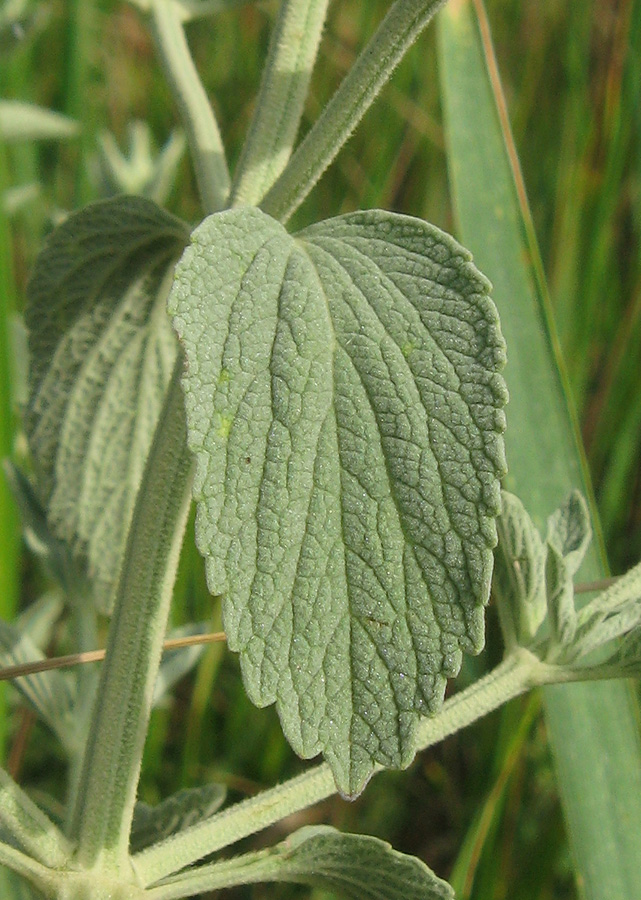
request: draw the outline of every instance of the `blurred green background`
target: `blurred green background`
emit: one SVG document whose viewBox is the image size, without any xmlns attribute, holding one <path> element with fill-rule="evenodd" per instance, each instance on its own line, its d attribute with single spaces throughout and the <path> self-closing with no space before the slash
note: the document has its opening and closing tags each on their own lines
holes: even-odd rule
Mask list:
<svg viewBox="0 0 641 900">
<path fill-rule="evenodd" d="M 486 0 L 499 64 L 599 506 L 612 570 L 616 574 L 641 558 L 641 393 L 638 389 L 641 345 L 641 3 L 628 0 L 569 3 L 558 0 Z M 157 63 L 145 15 L 127 3 L 92 0 L 6 1 L 0 5 L 0 97 L 31 101 L 78 119 L 82 131 L 71 141 L 0 143 L 0 453 L 25 459 L 18 414 L 24 362 L 15 316 L 21 309 L 29 272 L 44 235 L 63 214 L 114 190 L 98 150 L 108 130 L 126 154 L 132 121 L 145 120 L 159 149 L 177 125 L 176 109 Z M 282 827 L 326 820 L 344 829 L 370 832 L 423 859 L 443 877 L 453 877 L 461 898 L 573 898 L 577 896 L 538 699 L 528 696 L 421 756 L 407 773 L 381 774 L 357 802 L 329 801 Z M 448 194 L 433 28 L 428 30 L 407 57 L 346 148 L 296 215 L 294 226 L 357 208 L 379 206 L 420 216 L 450 231 L 455 229 Z M 255 710 L 244 697 L 236 659 L 218 645 L 206 650 L 196 671 L 179 684 L 174 701 L 153 714 L 140 793 L 150 803 L 179 788 L 214 779 L 226 783 L 232 797 L 246 796 L 303 768 L 283 741 L 274 710 Z M 188 34 L 197 64 L 215 106 L 232 166 L 249 121 L 276 3 L 251 4 L 189 25 Z M 388 0 L 336 0 L 332 5 L 303 127 L 314 119 L 389 5 Z M 63 765 L 53 739 L 10 695 L 5 741 L 9 769 L 20 780 L 61 797 Z M 3 484 L 0 488 L 0 611 L 7 617 L 42 593 L 44 575 L 20 547 L 16 514 Z M 201 561 L 188 538 L 176 591 L 174 623 L 206 619 L 219 628 L 219 610 L 206 591 Z M 200 214 L 191 167 L 184 157 L 166 204 L 173 212 L 196 224 Z M 486 651 L 467 662 L 458 684 L 468 683 L 501 657 L 500 637 L 490 608 Z M 227 893 L 231 897 L 291 896 L 287 889 L 254 887 Z M 258 843 L 273 842 L 274 834 L 264 834 Z"/>
</svg>

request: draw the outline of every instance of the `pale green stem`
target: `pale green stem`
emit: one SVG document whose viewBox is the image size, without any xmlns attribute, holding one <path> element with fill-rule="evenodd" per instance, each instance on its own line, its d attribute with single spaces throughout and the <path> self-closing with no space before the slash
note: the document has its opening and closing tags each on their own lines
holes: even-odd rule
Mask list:
<svg viewBox="0 0 641 900">
<path fill-rule="evenodd" d="M 0 866 L 5 866 L 24 878 L 34 885 L 47 896 L 51 896 L 51 888 L 55 880 L 55 874 L 31 857 L 0 841 Z"/>
<path fill-rule="evenodd" d="M 281 880 L 283 868 L 282 859 L 271 850 L 267 849 L 216 863 L 200 867 L 195 870 L 180 873 L 163 884 L 147 890 L 144 896 L 150 900 L 176 900 L 239 885 L 270 882 Z"/>
<path fill-rule="evenodd" d="M 149 886 L 214 852 L 261 830 L 334 794 L 336 787 L 329 765 L 323 764 L 283 784 L 237 804 L 209 819 L 136 854 L 131 861 L 142 884 Z M 425 749 L 476 720 L 535 685 L 550 680 L 554 667 L 547 667 L 527 651 L 519 649 L 483 678 L 445 703 L 438 715 L 422 721 L 418 734 L 418 749 Z"/>
<path fill-rule="evenodd" d="M 73 713 L 74 717 L 75 733 L 78 737 L 74 744 L 69 760 L 66 810 L 67 818 L 64 831 L 69 832 L 71 825 L 70 819 L 77 802 L 77 791 L 82 770 L 85 734 L 88 734 L 99 675 L 95 667 L 82 666 L 77 676 L 78 691 Z M 76 591 L 73 600 L 73 607 L 77 639 L 76 652 L 92 651 L 97 645 L 97 614 L 94 605 L 88 602 L 84 592 Z"/>
<path fill-rule="evenodd" d="M 49 867 L 63 866 L 71 858 L 72 846 L 54 824 L 30 799 L 2 768 L 0 770 L 0 821 L 3 827 L 19 845 L 37 861 Z"/>
<path fill-rule="evenodd" d="M 179 109 L 192 155 L 201 200 L 206 213 L 211 213 L 221 209 L 226 205 L 230 186 L 230 178 L 222 140 L 215 116 L 197 72 L 186 40 L 179 9 L 174 0 L 154 0 L 152 7 L 153 21 L 159 55 Z"/>
<path fill-rule="evenodd" d="M 255 112 L 237 168 L 229 205 L 257 205 L 284 169 L 292 151 L 298 130 L 327 12 L 328 0 L 283 0 L 272 35 Z"/>
<path fill-rule="evenodd" d="M 184 403 L 180 382 L 183 360 L 179 355 L 147 461 L 130 527 L 96 704 L 90 729 L 77 796 L 77 805 L 72 818 L 72 835 L 78 842 L 77 861 L 84 869 L 102 865 L 103 871 L 122 872 L 128 867 L 128 842 L 143 748 L 180 552 L 190 502 L 192 462 L 186 443 Z"/>
<path fill-rule="evenodd" d="M 396 0 L 373 37 L 364 49 L 317 121 L 292 157 L 282 174 L 260 204 L 264 211 L 283 222 L 289 218 L 305 198 L 344 145 L 406 52 L 446 0 Z"/>
</svg>

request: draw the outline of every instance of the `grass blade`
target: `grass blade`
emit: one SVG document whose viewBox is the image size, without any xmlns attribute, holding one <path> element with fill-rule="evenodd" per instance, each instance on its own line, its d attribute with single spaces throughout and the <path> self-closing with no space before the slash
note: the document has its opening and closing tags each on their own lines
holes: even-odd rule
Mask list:
<svg viewBox="0 0 641 900">
<path fill-rule="evenodd" d="M 505 486 L 518 494 L 539 526 L 573 486 L 591 494 L 574 416 L 570 406 L 533 230 L 507 123 L 501 112 L 500 89 L 489 65 L 491 46 L 468 1 L 454 0 L 439 19 L 442 82 L 452 188 L 462 238 L 475 255 L 475 261 L 494 283 L 494 293 L 508 346 L 506 377 L 511 394 L 506 441 L 510 472 Z M 547 688 L 544 693 L 547 722 L 556 759 L 560 788 L 578 869 L 586 897 L 641 898 L 637 864 L 641 851 L 641 808 L 637 802 L 641 785 L 641 750 L 632 695 L 626 683 Z M 604 563 L 596 542 L 582 570 L 582 577 L 594 578 L 604 574 Z M 481 25 L 485 26 L 481 3 L 477 2 Z"/>
<path fill-rule="evenodd" d="M 11 254 L 11 235 L 8 221 L 0 205 L 0 460 L 13 454 L 14 417 L 11 390 L 11 377 L 10 318 L 14 308 L 14 284 Z M 12 619 L 17 604 L 18 592 L 20 542 L 19 535 L 17 513 L 4 473 L 0 473 L 0 568 L 0 618 Z M 6 735 L 5 710 L 5 689 L 0 687 L 0 757 L 2 757 Z M 0 145 L 0 197 L 7 186 L 5 148 Z"/>
</svg>

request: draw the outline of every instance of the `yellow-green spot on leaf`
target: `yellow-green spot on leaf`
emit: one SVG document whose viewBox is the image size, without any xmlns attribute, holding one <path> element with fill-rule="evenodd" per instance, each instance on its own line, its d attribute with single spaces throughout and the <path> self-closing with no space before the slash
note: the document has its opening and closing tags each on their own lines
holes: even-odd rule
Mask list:
<svg viewBox="0 0 641 900">
<path fill-rule="evenodd" d="M 233 419 L 229 416 L 219 414 L 216 418 L 216 431 L 217 435 L 225 439 L 229 437 Z"/>
<path fill-rule="evenodd" d="M 412 341 L 405 341 L 401 346 L 401 351 L 403 355 L 406 359 L 412 354 L 415 349 L 416 344 Z"/>
</svg>

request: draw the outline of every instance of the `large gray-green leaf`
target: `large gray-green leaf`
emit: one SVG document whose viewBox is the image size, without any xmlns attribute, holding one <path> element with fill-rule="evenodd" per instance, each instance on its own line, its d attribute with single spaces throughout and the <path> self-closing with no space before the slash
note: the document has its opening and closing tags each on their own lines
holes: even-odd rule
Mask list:
<svg viewBox="0 0 641 900">
<path fill-rule="evenodd" d="M 239 651 L 248 694 L 259 706 L 276 702 L 287 738 L 304 758 L 324 751 L 342 793 L 352 795 L 362 789 L 375 764 L 404 767 L 413 758 L 416 718 L 440 707 L 446 678 L 458 673 L 462 650 L 478 651 L 483 643 L 483 606 L 488 596 L 503 457 L 504 347 L 487 284 L 458 243 L 423 221 L 380 211 L 361 212 L 320 223 L 294 236 L 260 210 L 242 207 L 210 216 L 196 231 L 178 267 L 169 303 L 187 357 L 185 388 L 190 446 L 199 460 L 194 489 L 198 501 L 197 542 L 206 559 L 210 590 L 225 594 L 224 622 L 230 648 Z"/>
<path fill-rule="evenodd" d="M 174 262 L 188 239 L 187 227 L 152 203 L 141 198 L 124 197 L 94 204 L 70 218 L 52 234 L 39 257 L 29 288 L 29 303 L 26 313 L 31 359 L 30 394 L 25 420 L 41 499 L 48 511 L 50 527 L 57 537 L 68 542 L 88 572 L 99 608 L 109 610 L 131 513 L 150 442 L 176 356 L 177 344 L 165 311 L 165 299 Z"/>
<path fill-rule="evenodd" d="M 302 827 L 283 844 L 273 849 L 273 861 L 277 864 L 273 879 L 307 885 L 335 892 L 337 896 L 354 900 L 451 900 L 454 896 L 452 888 L 437 876 L 419 859 L 397 852 L 387 843 L 371 836 L 342 833 L 328 826 Z"/>
</svg>

